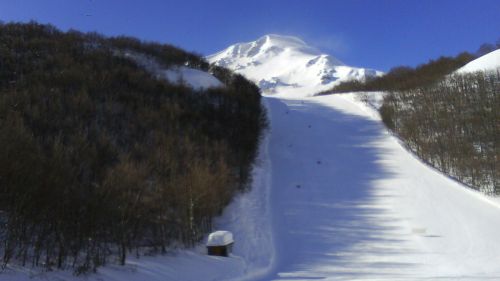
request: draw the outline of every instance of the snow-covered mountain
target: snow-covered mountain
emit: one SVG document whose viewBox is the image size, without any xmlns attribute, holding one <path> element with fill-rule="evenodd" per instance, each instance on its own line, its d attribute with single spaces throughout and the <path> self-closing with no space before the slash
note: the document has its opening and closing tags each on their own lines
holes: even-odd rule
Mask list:
<svg viewBox="0 0 500 281">
<path fill-rule="evenodd" d="M 354 79 L 363 81 L 367 77 L 383 75 L 383 73 L 375 70 L 348 66 L 332 56 L 322 53 L 317 49 L 307 45 L 304 41 L 296 37 L 277 35 L 264 35 L 254 42 L 240 43 L 231 46 L 222 51 L 207 57 L 208 61 L 217 65 L 229 68 L 256 82 L 265 94 L 274 94 L 279 92 L 280 96 L 310 96 L 320 91 L 326 90 L 341 82 Z"/>
<path fill-rule="evenodd" d="M 470 62 L 456 71 L 458 73 L 467 73 L 479 71 L 495 71 L 500 69 L 500 49 L 497 49 Z"/>
</svg>

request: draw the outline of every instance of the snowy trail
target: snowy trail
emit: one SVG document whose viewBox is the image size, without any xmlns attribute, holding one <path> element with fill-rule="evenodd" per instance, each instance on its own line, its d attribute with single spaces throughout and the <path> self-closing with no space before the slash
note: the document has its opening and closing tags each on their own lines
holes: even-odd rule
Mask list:
<svg viewBox="0 0 500 281">
<path fill-rule="evenodd" d="M 500 236 L 500 207 L 485 197 L 467 189 L 423 164 L 405 149 L 386 130 L 375 113 L 350 95 L 344 96 L 337 95 L 293 100 L 268 98 L 272 131 L 269 146 L 272 168 L 271 208 L 276 255 L 273 268 L 267 276 L 259 280 L 500 280 L 500 244 L 495 242 Z"/>
</svg>

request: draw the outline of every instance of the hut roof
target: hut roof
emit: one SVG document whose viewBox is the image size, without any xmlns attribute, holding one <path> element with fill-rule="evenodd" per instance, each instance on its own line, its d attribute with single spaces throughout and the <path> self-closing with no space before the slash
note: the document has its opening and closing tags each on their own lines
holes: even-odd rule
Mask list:
<svg viewBox="0 0 500 281">
<path fill-rule="evenodd" d="M 208 237 L 207 246 L 224 246 L 230 244 L 234 242 L 232 233 L 228 231 L 225 231 L 221 230 L 211 233 Z"/>
</svg>

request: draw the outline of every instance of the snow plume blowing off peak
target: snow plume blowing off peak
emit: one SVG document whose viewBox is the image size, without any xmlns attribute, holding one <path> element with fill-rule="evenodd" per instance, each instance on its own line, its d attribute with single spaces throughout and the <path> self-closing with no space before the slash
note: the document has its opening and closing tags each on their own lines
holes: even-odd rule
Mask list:
<svg viewBox="0 0 500 281">
<path fill-rule="evenodd" d="M 364 80 L 368 77 L 379 76 L 384 73 L 370 69 L 347 66 L 339 60 L 329 55 L 322 53 L 317 49 L 308 45 L 302 40 L 296 37 L 271 34 L 264 36 L 253 42 L 239 43 L 230 46 L 224 50 L 207 57 L 208 61 L 213 64 L 229 68 L 245 76 L 255 82 L 265 94 L 286 97 L 296 97 L 311 96 L 321 91 L 329 89 L 342 81 L 355 80 Z"/>
</svg>

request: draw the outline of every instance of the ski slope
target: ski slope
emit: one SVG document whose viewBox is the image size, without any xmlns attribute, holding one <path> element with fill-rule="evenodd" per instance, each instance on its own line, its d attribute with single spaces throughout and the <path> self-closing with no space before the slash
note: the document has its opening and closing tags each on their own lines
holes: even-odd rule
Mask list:
<svg viewBox="0 0 500 281">
<path fill-rule="evenodd" d="M 500 244 L 495 242 L 500 235 L 500 204 L 494 199 L 470 190 L 426 165 L 405 149 L 395 137 L 388 133 L 375 109 L 360 101 L 363 93 L 310 97 L 323 89 L 324 84 L 311 70 L 325 57 L 330 62 L 319 67 L 337 73 L 342 63 L 330 56 L 319 55 L 304 67 L 303 59 L 316 53 L 300 39 L 271 35 L 249 43 L 237 44 L 209 57 L 209 61 L 229 67 L 258 83 L 268 95 L 267 102 L 271 125 L 268 147 L 269 166 L 271 171 L 271 186 L 269 190 L 269 205 L 272 223 L 269 231 L 273 234 L 274 251 L 265 276 L 253 280 L 500 280 Z M 489 69 L 498 64 L 498 50 L 469 63 L 463 70 Z M 382 93 L 367 93 L 368 98 L 375 105 L 380 104 Z M 359 79 L 348 75 L 326 80 L 334 83 L 342 79 Z"/>
<path fill-rule="evenodd" d="M 166 256 L 146 257 L 128 260 L 126 267 L 106 266 L 88 277 L 76 277 L 67 272 L 34 273 L 26 269 L 12 269 L 0 274 L 0 280 L 150 280 L 194 281 L 217 280 L 409 280 L 500 280 L 500 243 L 496 242 L 500 234 L 500 206 L 489 198 L 466 188 L 422 163 L 410 153 L 385 129 L 376 111 L 359 100 L 359 94 L 346 94 L 293 99 L 266 98 L 265 102 L 269 111 L 271 130 L 261 146 L 258 164 L 255 168 L 253 189 L 235 199 L 217 222 L 217 228 L 232 231 L 235 237 L 235 255 L 229 258 L 206 256 L 202 245 L 194 250 L 174 252 Z M 371 96 L 376 99 L 380 92 Z"/>
<path fill-rule="evenodd" d="M 270 120 L 270 130 L 261 145 L 257 162 L 253 172 L 253 185 L 251 190 L 236 197 L 216 223 L 216 229 L 232 231 L 235 240 L 234 255 L 228 258 L 206 256 L 203 244 L 191 250 L 176 250 L 164 256 L 130 258 L 125 267 L 109 265 L 88 276 L 76 277 L 69 271 L 43 272 L 31 268 L 11 267 L 0 274 L 0 280 L 17 281 L 37 280 L 176 281 L 236 280 L 240 281 L 303 280 L 500 280 L 500 202 L 468 189 L 426 165 L 405 149 L 395 137 L 388 133 L 375 109 L 361 101 L 362 93 L 310 97 L 323 86 L 312 82 L 292 91 L 287 87 L 274 87 L 273 92 L 264 99 Z M 382 93 L 366 93 L 367 98 L 375 105 L 380 104 Z M 303 44 L 288 38 L 286 44 Z M 275 61 L 271 59 L 259 63 L 264 64 Z"/>
<path fill-rule="evenodd" d="M 500 244 L 495 242 L 500 235 L 500 206 L 486 197 L 466 188 L 422 163 L 400 145 L 397 139 L 387 132 L 375 111 L 358 100 L 354 94 L 294 99 L 269 99 L 272 132 L 270 137 L 269 152 L 272 167 L 271 210 L 273 217 L 273 230 L 276 252 L 273 267 L 265 277 L 255 280 L 500 280 Z"/>
</svg>

